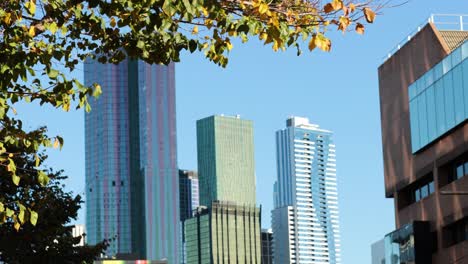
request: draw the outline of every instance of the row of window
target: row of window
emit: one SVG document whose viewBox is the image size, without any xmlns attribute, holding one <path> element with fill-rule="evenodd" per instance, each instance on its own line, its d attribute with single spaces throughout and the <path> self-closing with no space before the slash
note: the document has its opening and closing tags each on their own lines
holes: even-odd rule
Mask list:
<svg viewBox="0 0 468 264">
<path fill-rule="evenodd" d="M 468 118 L 468 41 L 463 46 L 458 49 L 415 82 L 409 86 L 408 90 L 409 96 L 411 135 L 412 148 L 413 153 L 419 150 L 431 142 Z"/>
</svg>

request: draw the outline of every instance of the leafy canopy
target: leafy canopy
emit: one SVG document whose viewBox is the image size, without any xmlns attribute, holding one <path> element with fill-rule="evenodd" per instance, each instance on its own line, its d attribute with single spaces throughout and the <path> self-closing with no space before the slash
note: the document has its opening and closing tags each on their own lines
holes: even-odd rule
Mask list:
<svg viewBox="0 0 468 264">
<path fill-rule="evenodd" d="M 29 176 L 22 178 L 20 183 L 17 187 L 14 182 L 7 180 L 0 181 L 1 200 L 0 205 L 0 214 L 4 219 L 9 214 L 13 218 L 5 219 L 0 228 L 0 261 L 7 263 L 91 263 L 103 253 L 108 245 L 108 239 L 94 246 L 79 246 L 82 236 L 73 238 L 71 220 L 75 219 L 83 201 L 80 196 L 63 191 L 62 186 L 65 177 L 61 171 L 46 170 L 38 174 L 36 168 L 37 157 L 42 164 L 47 157 L 42 153 L 37 156 L 33 153 L 12 147 L 17 153 L 14 158 L 17 169 Z M 41 128 L 31 133 L 41 134 L 45 133 L 45 129 Z M 36 183 L 42 181 L 39 177 L 46 177 L 47 182 L 43 182 L 44 187 Z M 7 169 L 0 166 L 0 174 L 4 175 Z M 20 211 L 18 215 L 12 213 L 16 210 Z M 18 200 L 22 200 L 22 204 L 17 204 Z M 39 214 L 43 217 L 38 218 Z"/>
<path fill-rule="evenodd" d="M 19 101 L 36 102 L 69 111 L 72 106 L 90 111 L 88 96 L 98 97 L 101 93 L 101 87 L 98 83 L 86 87 L 81 80 L 70 78 L 68 73 L 73 71 L 88 59 L 95 59 L 102 63 L 118 63 L 126 58 L 141 59 L 148 63 L 166 64 L 179 61 L 181 51 L 203 52 L 208 59 L 223 67 L 227 65 L 229 51 L 233 48 L 232 39 L 239 38 L 244 42 L 253 37 L 257 38 L 276 51 L 294 47 L 300 55 L 300 47 L 304 42 L 310 50 L 319 49 L 330 52 L 332 42 L 326 36 L 327 29 L 334 28 L 343 31 L 354 30 L 358 33 L 364 33 L 365 23 L 372 23 L 375 18 L 375 10 L 381 7 L 375 2 L 357 3 L 353 0 L 331 0 L 325 3 L 320 0 L 179 0 L 175 1 L 153 0 L 1 0 L 0 5 L 0 127 L 0 165 L 6 168 L 2 181 L 9 179 L 17 186 L 27 177 L 35 177 L 38 184 L 44 186 L 48 181 L 48 176 L 40 167 L 40 158 L 36 158 L 35 176 L 17 169 L 15 156 L 22 155 L 12 148 L 35 153 L 42 147 L 61 147 L 64 140 L 60 137 L 50 138 L 41 133 L 28 133 L 23 130 L 21 121 L 12 118 L 17 113 L 13 106 Z M 23 205 L 23 201 L 19 197 L 13 209 L 0 204 L 0 224 L 13 218 L 16 230 L 26 222 L 23 215 L 29 215 L 30 223 L 34 225 L 40 215 Z"/>
</svg>

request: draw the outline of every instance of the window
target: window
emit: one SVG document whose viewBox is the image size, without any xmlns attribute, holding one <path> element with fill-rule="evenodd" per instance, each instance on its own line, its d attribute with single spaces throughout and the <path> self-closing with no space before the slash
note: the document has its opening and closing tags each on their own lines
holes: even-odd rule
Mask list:
<svg viewBox="0 0 468 264">
<path fill-rule="evenodd" d="M 458 160 L 454 162 L 451 167 L 451 174 L 450 172 L 448 183 L 450 183 L 457 180 L 462 178 L 463 177 L 468 174 L 468 158 L 466 157 L 463 158 Z"/>
<path fill-rule="evenodd" d="M 434 183 L 431 176 L 431 181 L 427 183 L 420 185 L 418 185 L 414 187 L 413 202 L 417 202 L 427 197 L 433 193 L 434 193 Z"/>
<path fill-rule="evenodd" d="M 462 242 L 468 240 L 468 217 L 466 217 L 444 228 L 445 247 L 449 247 Z"/>
</svg>

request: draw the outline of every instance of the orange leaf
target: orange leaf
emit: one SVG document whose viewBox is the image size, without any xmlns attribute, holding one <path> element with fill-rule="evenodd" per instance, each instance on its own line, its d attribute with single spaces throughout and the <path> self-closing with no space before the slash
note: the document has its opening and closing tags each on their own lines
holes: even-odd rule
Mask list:
<svg viewBox="0 0 468 264">
<path fill-rule="evenodd" d="M 354 12 L 356 8 L 355 4 L 351 3 L 350 5 L 349 3 L 349 8 L 351 13 Z"/>
<path fill-rule="evenodd" d="M 363 26 L 361 23 L 357 23 L 356 25 L 356 29 L 355 29 L 358 34 L 364 34 L 365 30 L 364 24 Z"/>
<path fill-rule="evenodd" d="M 331 3 L 329 3 L 324 6 L 324 11 L 325 13 L 329 13 L 334 11 L 334 8 Z"/>
<path fill-rule="evenodd" d="M 376 14 L 369 8 L 368 9 L 367 7 L 363 9 L 364 14 L 367 22 L 369 23 L 373 23 L 375 19 Z"/>
</svg>

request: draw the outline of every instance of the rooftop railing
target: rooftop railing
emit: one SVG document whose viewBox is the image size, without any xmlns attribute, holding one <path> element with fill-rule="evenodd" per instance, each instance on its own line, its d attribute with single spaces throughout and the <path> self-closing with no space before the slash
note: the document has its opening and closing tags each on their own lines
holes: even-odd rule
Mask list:
<svg viewBox="0 0 468 264">
<path fill-rule="evenodd" d="M 468 14 L 432 14 L 429 18 L 423 21 L 416 29 L 411 32 L 402 40 L 391 50 L 390 50 L 386 56 L 382 58 L 383 62 L 387 60 L 392 56 L 404 45 L 414 37 L 426 24 L 431 23 L 435 25 L 439 30 L 446 30 L 461 31 L 468 30 Z"/>
</svg>

